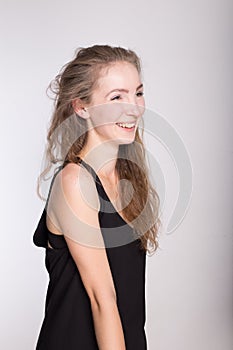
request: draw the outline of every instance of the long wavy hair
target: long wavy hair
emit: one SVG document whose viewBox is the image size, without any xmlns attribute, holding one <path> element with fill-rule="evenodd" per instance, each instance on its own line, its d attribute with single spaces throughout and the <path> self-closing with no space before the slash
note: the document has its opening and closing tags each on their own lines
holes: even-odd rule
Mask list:
<svg viewBox="0 0 233 350">
<path fill-rule="evenodd" d="M 140 76 L 141 74 L 141 64 L 140 59 L 134 51 L 120 47 L 115 47 L 107 45 L 93 45 L 95 46 L 84 48 L 80 48 L 76 51 L 75 58 L 63 66 L 60 72 L 50 84 L 48 88 L 54 95 L 54 109 L 47 135 L 46 158 L 46 164 L 44 169 L 38 178 L 38 182 L 37 193 L 41 199 L 40 189 L 41 181 L 45 179 L 53 166 L 59 166 L 60 164 L 77 163 L 80 161 L 79 154 L 86 143 L 88 136 L 87 121 L 76 114 L 73 107 L 74 100 L 78 98 L 87 104 L 91 102 L 93 92 L 98 84 L 98 79 L 105 70 L 113 64 L 120 61 L 127 62 L 135 66 Z M 120 145 L 115 169 L 119 179 L 126 179 L 131 182 L 132 187 L 127 185 L 127 181 L 120 181 L 119 196 L 121 200 L 123 210 L 122 211 L 123 216 L 130 222 L 134 220 L 134 229 L 138 234 L 141 241 L 141 249 L 152 254 L 158 247 L 158 233 L 161 222 L 159 218 L 159 213 L 160 199 L 155 189 L 152 185 L 149 179 L 149 168 L 147 165 L 145 148 L 143 142 L 143 128 L 141 128 L 141 136 L 139 128 L 137 128 L 134 143 Z M 132 188 L 134 192 L 132 197 Z"/>
</svg>

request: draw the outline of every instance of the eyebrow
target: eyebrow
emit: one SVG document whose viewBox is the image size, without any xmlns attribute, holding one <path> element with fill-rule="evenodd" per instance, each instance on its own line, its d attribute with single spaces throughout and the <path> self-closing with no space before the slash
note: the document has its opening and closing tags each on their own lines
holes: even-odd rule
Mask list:
<svg viewBox="0 0 233 350">
<path fill-rule="evenodd" d="M 104 97 L 107 97 L 110 93 L 118 91 L 119 92 L 124 92 L 128 93 L 130 91 L 126 89 L 115 88 L 117 89 L 114 89 L 107 93 L 108 94 Z M 136 89 L 136 91 L 143 87 L 143 84 L 140 84 Z"/>
</svg>

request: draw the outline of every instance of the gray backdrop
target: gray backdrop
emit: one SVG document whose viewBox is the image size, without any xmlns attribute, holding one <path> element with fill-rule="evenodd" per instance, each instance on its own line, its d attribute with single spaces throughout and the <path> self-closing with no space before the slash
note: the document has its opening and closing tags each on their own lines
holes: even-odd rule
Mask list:
<svg viewBox="0 0 233 350">
<path fill-rule="evenodd" d="M 182 221 L 172 233 L 162 232 L 160 242 L 161 247 L 154 256 L 147 258 L 147 318 L 146 327 L 149 349 L 164 350 L 176 349 L 183 350 L 231 350 L 233 345 L 232 324 L 232 265 L 233 261 L 232 242 L 233 221 L 232 216 L 233 173 L 232 158 L 233 151 L 232 134 L 232 55 L 232 1 L 195 0 L 116 1 L 50 1 L 8 0 L 0 4 L 1 68 L 1 152 L 2 156 L 1 177 L 1 321 L 0 348 L 6 350 L 20 349 L 29 350 L 34 349 L 43 316 L 48 277 L 44 267 L 44 251 L 32 245 L 32 235 L 44 204 L 36 195 L 36 179 L 40 170 L 47 128 L 53 104 L 46 96 L 45 91 L 49 82 L 58 72 L 62 65 L 72 58 L 76 47 L 100 44 L 121 45 L 135 50 L 142 57 L 147 107 L 163 116 L 181 137 L 188 151 L 193 168 L 193 183 L 192 198 L 187 212 Z M 175 204 L 178 188 L 175 167 L 170 157 L 158 147 L 154 151 L 154 156 L 159 158 L 166 185 L 166 200 L 164 204 L 164 216 L 170 217 Z"/>
</svg>

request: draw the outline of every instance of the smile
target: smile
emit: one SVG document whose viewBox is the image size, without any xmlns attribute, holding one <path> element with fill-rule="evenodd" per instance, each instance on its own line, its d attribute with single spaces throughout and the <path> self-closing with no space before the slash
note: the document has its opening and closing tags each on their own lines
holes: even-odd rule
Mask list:
<svg viewBox="0 0 233 350">
<path fill-rule="evenodd" d="M 115 124 L 122 128 L 130 129 L 134 129 L 135 125 L 135 123 L 117 123 Z"/>
</svg>

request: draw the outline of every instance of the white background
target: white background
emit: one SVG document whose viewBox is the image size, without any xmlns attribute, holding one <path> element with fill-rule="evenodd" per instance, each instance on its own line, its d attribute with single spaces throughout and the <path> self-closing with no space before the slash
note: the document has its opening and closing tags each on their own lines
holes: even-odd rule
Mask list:
<svg viewBox="0 0 233 350">
<path fill-rule="evenodd" d="M 231 350 L 233 345 L 232 320 L 233 221 L 232 216 L 233 173 L 232 156 L 233 152 L 232 133 L 232 50 L 232 1 L 190 0 L 118 1 L 49 1 L 9 0 L 1 3 L 0 33 L 1 37 L 0 94 L 1 140 L 1 263 L 0 348 L 6 350 L 20 349 L 29 350 L 34 349 L 43 316 L 45 296 L 48 278 L 44 265 L 44 251 L 32 245 L 32 236 L 44 204 L 36 195 L 36 180 L 39 175 L 47 128 L 52 109 L 52 103 L 45 94 L 46 87 L 66 62 L 72 58 L 77 47 L 98 44 L 120 45 L 134 50 L 142 57 L 147 107 L 162 114 L 180 135 L 189 153 L 193 167 L 193 187 L 192 200 L 184 220 L 171 235 L 163 234 L 160 243 L 161 247 L 154 256 L 147 258 L 147 316 L 146 331 L 150 350 Z M 168 189 L 177 186 L 173 171 L 168 171 L 170 165 L 164 162 L 163 169 Z M 175 199 L 168 191 L 166 209 L 173 208 Z"/>
</svg>

